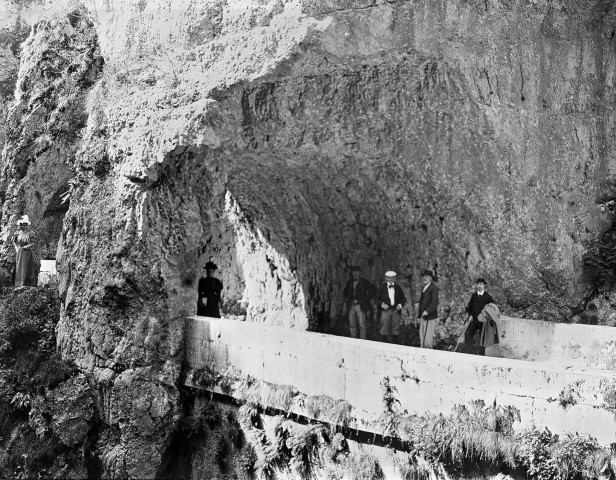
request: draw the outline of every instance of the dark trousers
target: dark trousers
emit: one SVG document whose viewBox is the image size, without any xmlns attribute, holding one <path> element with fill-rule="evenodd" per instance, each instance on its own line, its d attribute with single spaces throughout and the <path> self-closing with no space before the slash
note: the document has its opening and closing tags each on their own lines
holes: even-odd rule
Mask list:
<svg viewBox="0 0 616 480">
<path fill-rule="evenodd" d="M 465 345 L 467 353 L 472 353 L 474 345 L 473 338 L 476 331 L 481 331 L 483 324 L 476 319 L 473 319 L 468 326 L 465 333 Z"/>
</svg>

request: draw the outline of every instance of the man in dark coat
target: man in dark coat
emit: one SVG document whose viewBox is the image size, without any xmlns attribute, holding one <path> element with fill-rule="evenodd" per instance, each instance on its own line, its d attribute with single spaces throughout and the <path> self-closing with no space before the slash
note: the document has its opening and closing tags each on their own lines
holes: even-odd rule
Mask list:
<svg viewBox="0 0 616 480">
<path fill-rule="evenodd" d="M 422 282 L 424 286 L 421 293 L 419 301 L 418 316 L 420 324 L 420 348 L 433 348 L 434 344 L 434 337 L 438 315 L 438 296 L 439 290 L 433 282 L 434 274 L 429 270 L 425 270 L 422 274 Z"/>
<path fill-rule="evenodd" d="M 221 281 L 213 276 L 217 266 L 211 260 L 205 264 L 206 276 L 200 279 L 198 285 L 198 290 L 199 294 L 198 303 L 197 315 L 218 318 L 220 318 L 220 305 L 222 297 L 221 293 L 223 289 L 223 285 Z"/>
<path fill-rule="evenodd" d="M 474 353 L 474 345 L 473 338 L 476 331 L 482 329 L 483 323 L 479 321 L 479 316 L 487 304 L 495 303 L 490 294 L 485 291 L 486 281 L 483 277 L 478 277 L 475 283 L 476 292 L 473 293 L 467 306 L 466 311 L 469 316 L 468 321 L 469 322 L 465 332 L 465 349 L 467 353 Z"/>
<path fill-rule="evenodd" d="M 382 284 L 376 294 L 375 301 L 378 307 L 381 311 L 381 323 L 380 334 L 385 337 L 389 343 L 397 343 L 397 339 L 400 332 L 401 315 L 401 311 L 406 302 L 406 299 L 402 289 L 396 282 L 396 272 L 388 271 L 385 275 L 385 283 Z"/>
<path fill-rule="evenodd" d="M 367 280 L 360 276 L 360 267 L 355 265 L 352 269 L 352 278 L 348 281 L 344 291 L 344 295 L 346 306 L 348 313 L 350 336 L 354 338 L 358 338 L 358 329 L 360 339 L 366 339 L 366 313 L 371 307 L 370 301 L 374 295 L 376 290 L 374 286 Z"/>
</svg>

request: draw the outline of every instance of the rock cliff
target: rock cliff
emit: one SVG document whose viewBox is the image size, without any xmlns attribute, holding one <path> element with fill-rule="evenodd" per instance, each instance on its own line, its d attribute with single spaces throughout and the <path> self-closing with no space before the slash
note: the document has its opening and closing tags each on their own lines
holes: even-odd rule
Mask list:
<svg viewBox="0 0 616 480">
<path fill-rule="evenodd" d="M 288 1 L 86 0 L 55 2 L 52 10 L 35 2 L 22 2 L 34 25 L 20 51 L 14 46 L 25 28 L 12 26 L 0 46 L 0 108 L 8 117 L 2 129 L 2 262 L 4 283 L 10 283 L 11 251 L 8 241 L 17 215 L 28 213 L 54 253 L 56 243 L 63 307 L 58 332 L 58 348 L 99 384 L 103 423 L 97 441 L 105 475 L 120 477 L 154 476 L 180 411 L 178 384 L 182 364 L 183 318 L 196 312 L 196 283 L 210 256 L 218 263 L 225 286 L 223 312 L 300 329 L 323 329 L 342 312 L 341 292 L 351 264 L 358 263 L 374 282 L 388 269 L 437 267 L 443 304 L 460 308 L 476 275 L 487 276 L 493 294 L 508 309 L 526 309 L 544 300 L 552 317 L 563 319 L 591 288 L 582 275 L 582 260 L 589 243 L 611 225 L 611 214 L 597 205 L 614 197 L 616 9 L 608 0 L 294 0 Z M 410 285 L 418 292 L 418 277 Z"/>
<path fill-rule="evenodd" d="M 403 271 L 408 263 L 419 269 L 437 264 L 446 305 L 467 294 L 470 281 L 478 274 L 487 276 L 495 294 L 506 305 L 522 309 L 547 296 L 575 306 L 588 287 L 580 276 L 585 245 L 610 224 L 609 213 L 602 213 L 597 204 L 611 197 L 611 122 L 614 60 L 613 15 L 607 2 L 338 2 L 185 3 L 143 2 L 130 8 L 122 2 L 95 2 L 89 7 L 96 22 L 106 66 L 85 136 L 87 148 L 102 150 L 110 169 L 100 180 L 128 198 L 122 210 L 134 217 L 137 238 L 147 239 L 160 229 L 163 249 L 174 255 L 212 256 L 221 264 L 223 281 L 228 286 L 226 308 L 257 320 L 266 314 L 271 321 L 315 328 L 341 312 L 340 291 L 350 264 L 359 262 L 374 281 L 387 269 Z M 171 195 L 177 203 L 173 220 L 151 209 Z M 243 232 L 231 218 L 227 198 L 246 221 Z M 182 284 L 184 271 L 171 274 Z M 88 182 L 88 193 L 100 186 Z"/>
</svg>

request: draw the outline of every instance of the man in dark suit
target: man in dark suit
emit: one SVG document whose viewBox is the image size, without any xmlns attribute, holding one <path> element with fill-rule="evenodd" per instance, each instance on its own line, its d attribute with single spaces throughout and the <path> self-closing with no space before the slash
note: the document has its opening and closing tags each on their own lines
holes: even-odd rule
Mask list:
<svg viewBox="0 0 616 480">
<path fill-rule="evenodd" d="M 478 318 L 486 305 L 491 303 L 495 303 L 490 294 L 485 291 L 486 281 L 483 277 L 478 277 L 475 283 L 476 292 L 473 293 L 467 306 L 466 311 L 469 316 L 469 322 L 465 332 L 465 349 L 467 353 L 474 353 L 474 345 L 473 338 L 476 331 L 482 329 L 483 325 Z"/>
<path fill-rule="evenodd" d="M 381 311 L 381 323 L 380 334 L 385 337 L 389 343 L 397 343 L 397 338 L 400 332 L 401 315 L 401 311 L 406 302 L 406 299 L 402 289 L 396 282 L 396 272 L 388 271 L 385 275 L 385 283 L 382 284 L 375 297 L 376 304 Z"/>
<path fill-rule="evenodd" d="M 370 301 L 375 293 L 376 288 L 367 280 L 360 275 L 360 266 L 352 266 L 352 278 L 348 281 L 344 291 L 344 295 L 346 306 L 348 313 L 350 336 L 354 338 L 358 338 L 358 329 L 360 339 L 366 339 L 366 313 L 371 307 Z"/>
<path fill-rule="evenodd" d="M 218 318 L 220 318 L 220 305 L 222 298 L 221 293 L 223 289 L 223 285 L 221 281 L 214 277 L 214 273 L 218 266 L 210 260 L 205 264 L 206 276 L 200 279 L 198 285 L 198 302 L 197 315 Z"/>
<path fill-rule="evenodd" d="M 438 317 L 438 288 L 433 284 L 434 274 L 429 270 L 425 270 L 422 274 L 422 282 L 424 286 L 421 293 L 419 301 L 418 316 L 420 324 L 420 348 L 433 348 L 435 330 Z"/>
</svg>

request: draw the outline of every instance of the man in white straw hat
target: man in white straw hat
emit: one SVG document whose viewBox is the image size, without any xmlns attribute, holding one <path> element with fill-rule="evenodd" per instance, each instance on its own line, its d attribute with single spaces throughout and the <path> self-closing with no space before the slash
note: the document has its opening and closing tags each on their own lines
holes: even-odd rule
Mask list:
<svg viewBox="0 0 616 480">
<path fill-rule="evenodd" d="M 389 343 L 397 343 L 397 339 L 400 332 L 401 315 L 401 311 L 406 302 L 406 299 L 402 289 L 396 282 L 396 272 L 388 270 L 385 274 L 385 281 L 380 287 L 375 297 L 376 303 L 381 313 L 381 323 L 380 334 L 385 337 Z"/>
<path fill-rule="evenodd" d="M 36 286 L 37 282 L 37 277 L 34 252 L 35 238 L 34 232 L 30 229 L 31 223 L 27 215 L 23 215 L 17 222 L 18 230 L 13 237 L 13 243 L 16 253 L 15 276 L 15 286 Z"/>
</svg>

